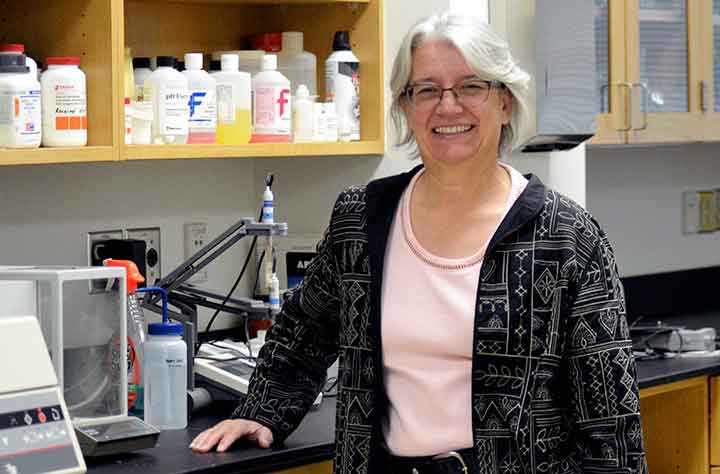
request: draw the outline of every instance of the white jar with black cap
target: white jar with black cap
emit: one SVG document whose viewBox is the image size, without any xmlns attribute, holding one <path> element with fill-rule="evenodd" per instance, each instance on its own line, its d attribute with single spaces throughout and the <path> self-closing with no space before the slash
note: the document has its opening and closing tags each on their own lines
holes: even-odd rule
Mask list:
<svg viewBox="0 0 720 474">
<path fill-rule="evenodd" d="M 175 58 L 171 56 L 158 56 L 156 61 L 157 67 L 145 81 L 143 97 L 145 102 L 149 101 L 153 103 L 152 141 L 157 144 L 186 144 L 188 139 L 189 125 L 189 91 L 187 78 L 181 73 L 174 69 L 175 63 Z"/>
<path fill-rule="evenodd" d="M 41 87 L 35 75 L 29 73 L 24 54 L 1 54 L 0 59 L 0 147 L 11 148 L 39 148 L 42 138 Z"/>
<path fill-rule="evenodd" d="M 355 141 L 360 140 L 360 100 L 359 91 L 360 87 L 359 76 L 359 59 L 352 53 L 348 31 L 339 31 L 334 34 L 333 45 L 333 53 L 326 59 L 326 101 L 336 103 L 336 108 L 339 137 L 340 141 Z"/>
</svg>

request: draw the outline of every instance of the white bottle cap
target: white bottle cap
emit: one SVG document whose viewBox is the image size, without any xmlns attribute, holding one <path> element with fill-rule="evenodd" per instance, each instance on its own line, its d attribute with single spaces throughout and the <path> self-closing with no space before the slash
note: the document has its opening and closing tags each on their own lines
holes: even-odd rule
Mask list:
<svg viewBox="0 0 720 474">
<path fill-rule="evenodd" d="M 308 98 L 310 94 L 309 95 L 309 90 L 307 86 L 304 84 L 300 84 L 297 88 L 296 93 L 296 97 L 301 98 Z"/>
<path fill-rule="evenodd" d="M 221 71 L 239 71 L 239 57 L 235 54 L 223 54 L 221 57 Z"/>
<path fill-rule="evenodd" d="M 297 53 L 302 52 L 304 45 L 304 37 L 302 32 L 297 32 L 292 31 L 288 32 L 282 32 L 282 53 Z"/>
<path fill-rule="evenodd" d="M 277 70 L 277 56 L 272 54 L 267 54 L 263 56 L 262 69 L 264 71 L 272 71 Z"/>
<path fill-rule="evenodd" d="M 188 53 L 184 55 L 185 63 L 185 70 L 201 70 L 203 66 L 203 53 Z"/>
</svg>

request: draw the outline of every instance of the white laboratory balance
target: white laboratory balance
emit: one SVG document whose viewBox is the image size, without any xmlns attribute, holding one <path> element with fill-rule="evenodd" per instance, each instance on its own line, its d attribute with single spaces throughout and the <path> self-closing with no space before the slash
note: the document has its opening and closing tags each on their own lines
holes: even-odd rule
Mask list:
<svg viewBox="0 0 720 474">
<path fill-rule="evenodd" d="M 159 434 L 158 430 L 137 418 L 128 416 L 127 390 L 126 283 L 124 268 L 98 267 L 0 266 L 0 322 L 17 315 L 28 315 L 36 317 L 46 344 L 42 352 L 50 358 L 67 412 L 77 435 L 84 456 L 106 455 L 153 447 Z M 17 365 L 25 372 L 25 360 L 16 358 Z M 5 378 L 4 371 L 0 377 L 2 387 Z"/>
<path fill-rule="evenodd" d="M 65 474 L 86 473 L 86 467 L 57 378 L 54 371 L 38 321 L 34 316 L 7 316 L 0 316 L 0 473 L 38 474 L 42 473 Z"/>
</svg>

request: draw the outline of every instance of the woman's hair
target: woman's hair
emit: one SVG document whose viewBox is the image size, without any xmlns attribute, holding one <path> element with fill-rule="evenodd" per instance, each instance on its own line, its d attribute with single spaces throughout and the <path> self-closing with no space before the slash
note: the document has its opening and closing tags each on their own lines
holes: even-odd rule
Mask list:
<svg viewBox="0 0 720 474">
<path fill-rule="evenodd" d="M 459 15 L 446 12 L 439 15 L 433 15 L 420 21 L 408 31 L 395 58 L 390 85 L 392 97 L 390 114 L 397 136 L 397 146 L 408 146 L 416 158 L 419 154 L 415 138 L 409 127 L 402 105 L 405 90 L 411 78 L 413 53 L 428 40 L 437 39 L 448 42 L 458 50 L 468 64 L 482 79 L 500 81 L 511 93 L 513 100 L 512 116 L 508 124 L 502 126 L 498 153 L 499 157 L 509 152 L 518 145 L 518 130 L 525 128 L 528 117 L 528 92 L 530 76 L 517 65 L 509 49 L 507 42 L 491 30 L 489 26 L 481 20 L 468 15 Z"/>
</svg>

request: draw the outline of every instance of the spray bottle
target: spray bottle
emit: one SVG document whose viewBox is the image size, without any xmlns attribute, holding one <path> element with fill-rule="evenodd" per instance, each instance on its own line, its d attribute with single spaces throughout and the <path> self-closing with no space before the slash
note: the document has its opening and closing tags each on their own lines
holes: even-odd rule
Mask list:
<svg viewBox="0 0 720 474">
<path fill-rule="evenodd" d="M 126 269 L 127 307 L 127 332 L 128 336 L 127 347 L 128 354 L 127 358 L 128 414 L 143 419 L 144 411 L 143 382 L 143 348 L 146 338 L 144 313 L 138 302 L 136 294 L 138 282 L 142 284 L 145 280 L 134 262 L 129 260 L 121 260 L 107 259 L 103 261 L 103 266 L 114 267 L 122 267 Z"/>
</svg>

